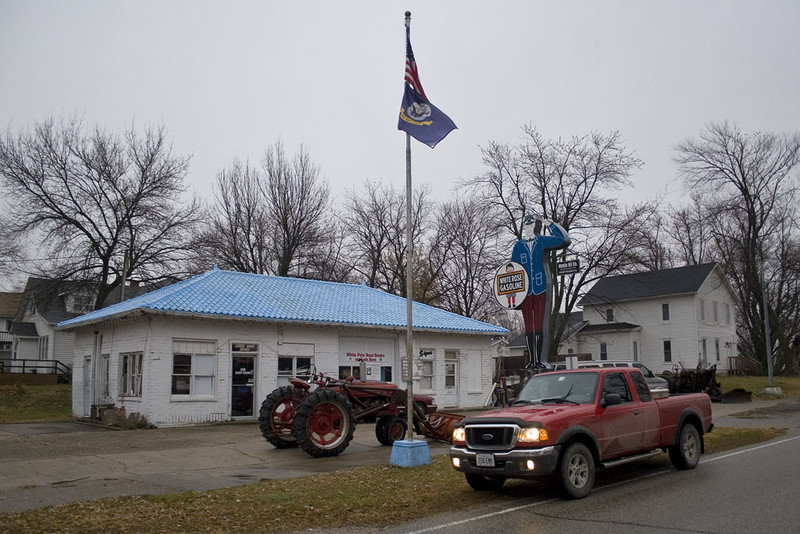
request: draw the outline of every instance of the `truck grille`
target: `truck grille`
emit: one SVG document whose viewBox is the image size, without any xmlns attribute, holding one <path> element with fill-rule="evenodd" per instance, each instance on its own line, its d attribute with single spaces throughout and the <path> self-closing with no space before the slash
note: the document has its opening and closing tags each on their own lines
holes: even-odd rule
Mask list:
<svg viewBox="0 0 800 534">
<path fill-rule="evenodd" d="M 466 426 L 466 439 L 468 447 L 478 449 L 507 449 L 512 448 L 515 444 L 519 429 L 517 425 L 507 424 L 509 425 L 470 425 Z"/>
</svg>

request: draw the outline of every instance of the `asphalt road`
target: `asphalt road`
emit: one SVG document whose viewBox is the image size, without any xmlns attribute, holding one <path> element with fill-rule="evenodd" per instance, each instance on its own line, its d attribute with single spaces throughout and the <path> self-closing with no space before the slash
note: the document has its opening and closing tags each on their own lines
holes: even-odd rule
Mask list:
<svg viewBox="0 0 800 534">
<path fill-rule="evenodd" d="M 613 469 L 598 471 L 595 488 L 589 496 L 576 502 L 553 497 L 552 489 L 544 482 L 510 481 L 502 491 L 507 495 L 519 495 L 520 499 L 455 514 L 445 514 L 381 530 L 382 534 L 412 534 L 458 532 L 462 534 L 483 534 L 487 532 L 569 534 L 580 532 L 584 534 L 652 534 L 667 533 L 724 534 L 762 532 L 797 532 L 800 524 L 800 508 L 797 501 L 800 481 L 800 398 L 780 402 L 766 401 L 729 406 L 714 405 L 715 423 L 718 427 L 787 427 L 787 435 L 772 441 L 714 455 L 703 456 L 696 470 L 678 471 L 670 466 L 658 467 L 639 462 Z M 348 527 L 327 534 L 365 534 L 373 530 Z"/>
<path fill-rule="evenodd" d="M 800 518 L 797 496 L 800 485 L 800 463 L 796 460 L 800 450 L 800 430 L 796 426 L 783 438 L 761 445 L 703 458 L 696 470 L 678 471 L 672 468 L 630 470 L 621 476 L 610 471 L 599 473 L 595 490 L 584 500 L 570 501 L 552 497 L 552 492 L 545 484 L 521 482 L 513 489 L 504 490 L 525 495 L 513 502 L 457 514 L 443 515 L 380 531 L 384 534 L 411 534 L 457 532 L 461 534 L 483 534 L 487 532 L 501 532 L 519 534 L 572 534 L 576 532 L 583 534 L 648 534 L 669 533 L 726 534 L 762 532 L 797 532 Z M 349 534 L 369 531 L 348 529 Z"/>
<path fill-rule="evenodd" d="M 275 449 L 262 438 L 255 423 L 225 424 L 197 427 L 127 431 L 116 431 L 78 423 L 0 425 L 0 513 L 18 511 L 51 505 L 111 496 L 167 493 L 190 490 L 204 490 L 250 483 L 266 479 L 284 479 L 338 471 L 359 466 L 389 463 L 392 448 L 380 445 L 374 435 L 374 425 L 358 424 L 353 442 L 340 456 L 320 459 L 310 457 L 298 449 Z M 714 421 L 717 426 L 784 426 L 800 432 L 800 398 L 733 405 L 714 404 Z M 429 441 L 430 455 L 447 454 L 447 444 Z M 706 499 L 715 500 L 714 491 L 710 491 Z M 663 478 L 684 474 L 672 471 Z M 730 415 L 745 411 L 745 417 Z"/>
</svg>

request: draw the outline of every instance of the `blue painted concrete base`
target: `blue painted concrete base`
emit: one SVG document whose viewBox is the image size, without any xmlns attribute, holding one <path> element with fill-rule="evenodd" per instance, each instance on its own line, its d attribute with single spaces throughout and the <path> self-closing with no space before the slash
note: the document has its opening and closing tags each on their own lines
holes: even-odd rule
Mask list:
<svg viewBox="0 0 800 534">
<path fill-rule="evenodd" d="M 390 464 L 403 467 L 412 467 L 431 464 L 431 460 L 428 445 L 425 441 L 400 440 L 393 443 Z"/>
</svg>

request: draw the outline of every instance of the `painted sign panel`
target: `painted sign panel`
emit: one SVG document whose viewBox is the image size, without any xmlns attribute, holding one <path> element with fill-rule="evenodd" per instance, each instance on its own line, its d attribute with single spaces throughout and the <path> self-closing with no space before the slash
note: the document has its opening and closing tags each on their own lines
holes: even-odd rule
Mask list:
<svg viewBox="0 0 800 534">
<path fill-rule="evenodd" d="M 521 305 L 528 291 L 529 281 L 527 273 L 524 267 L 520 264 L 516 262 L 507 262 L 499 267 L 496 272 L 494 280 L 494 294 L 499 304 L 504 307 L 511 309 L 516 309 Z"/>
</svg>

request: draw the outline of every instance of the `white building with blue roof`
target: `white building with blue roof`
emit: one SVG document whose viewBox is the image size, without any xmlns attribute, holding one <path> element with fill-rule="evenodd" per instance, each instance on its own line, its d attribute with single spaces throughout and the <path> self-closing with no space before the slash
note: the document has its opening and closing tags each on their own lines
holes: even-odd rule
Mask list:
<svg viewBox="0 0 800 534">
<path fill-rule="evenodd" d="M 58 324 L 59 329 L 75 333 L 75 355 L 73 367 L 73 412 L 76 417 L 90 417 L 101 406 L 124 408 L 127 414 L 139 414 L 155 426 L 173 426 L 255 418 L 261 401 L 275 388 L 288 383 L 288 377 L 306 375 L 311 367 L 330 376 L 350 376 L 405 385 L 407 299 L 362 285 L 346 284 L 215 270 Z M 412 307 L 414 392 L 433 396 L 441 408 L 481 407 L 491 388 L 498 339 L 509 335 L 503 328 L 415 302 Z"/>
</svg>

